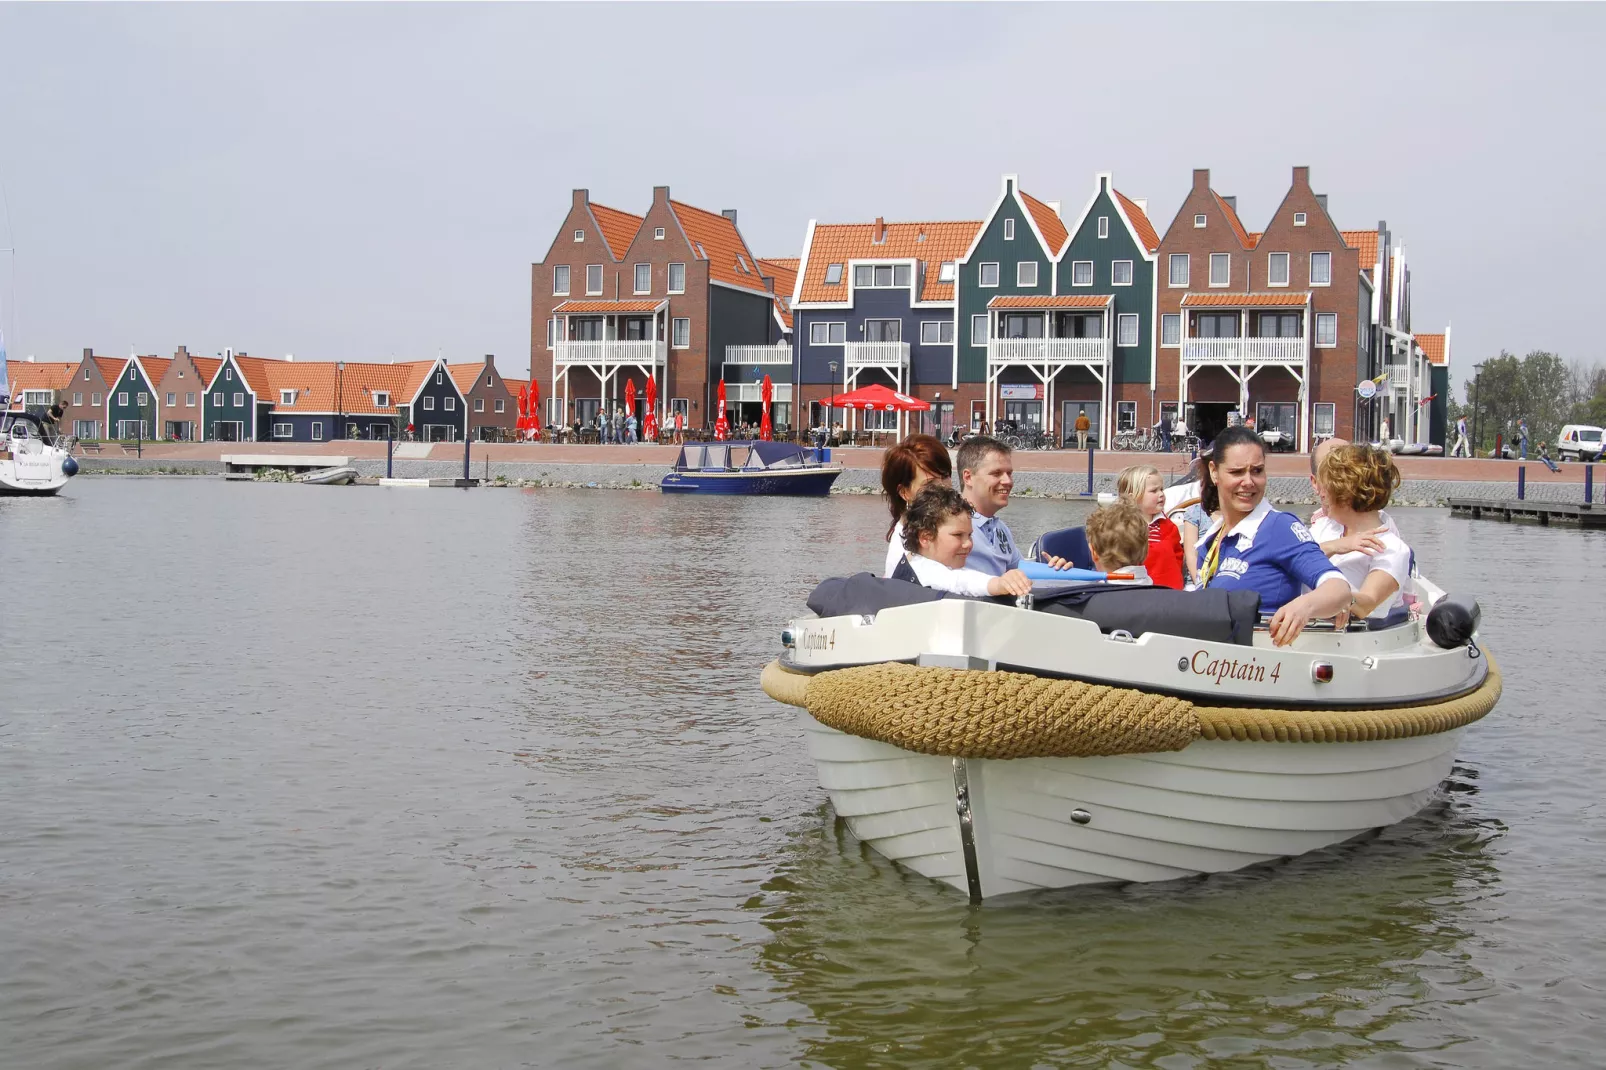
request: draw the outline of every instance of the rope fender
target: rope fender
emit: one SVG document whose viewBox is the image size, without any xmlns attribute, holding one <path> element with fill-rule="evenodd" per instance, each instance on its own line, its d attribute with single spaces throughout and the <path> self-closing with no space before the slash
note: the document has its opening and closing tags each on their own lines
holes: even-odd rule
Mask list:
<svg viewBox="0 0 1606 1070">
<path fill-rule="evenodd" d="M 829 671 L 811 676 L 790 671 L 774 660 L 763 669 L 760 685 L 775 700 L 805 709 L 823 724 L 849 734 L 877 740 L 917 753 L 967 758 L 1076 757 L 1178 751 L 1196 739 L 1265 742 L 1343 743 L 1405 738 L 1451 731 L 1484 717 L 1500 698 L 1503 680 L 1491 658 L 1486 679 L 1477 690 L 1445 702 L 1387 709 L 1318 710 L 1198 706 L 1186 699 L 1123 688 L 1009 672 L 987 672 L 886 663 Z"/>
</svg>

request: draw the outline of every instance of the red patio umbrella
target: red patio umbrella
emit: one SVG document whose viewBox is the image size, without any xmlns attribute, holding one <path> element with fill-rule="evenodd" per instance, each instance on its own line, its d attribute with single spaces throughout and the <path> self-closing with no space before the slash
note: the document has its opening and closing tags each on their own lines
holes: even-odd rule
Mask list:
<svg viewBox="0 0 1606 1070">
<path fill-rule="evenodd" d="M 771 405 L 773 393 L 772 379 L 766 374 L 762 379 L 761 393 L 762 409 L 759 438 L 766 441 L 773 439 L 773 431 L 771 417 Z"/>
<path fill-rule="evenodd" d="M 718 384 L 717 391 L 717 416 L 714 429 L 715 438 L 718 442 L 728 439 L 729 427 L 726 416 L 726 386 L 722 379 Z"/>
<path fill-rule="evenodd" d="M 520 431 L 524 430 L 528 414 L 528 387 L 521 387 L 516 400 L 518 415 L 515 428 Z"/>
<path fill-rule="evenodd" d="M 628 378 L 625 386 L 624 397 L 625 412 L 627 417 L 633 415 L 635 411 L 636 390 L 633 378 Z"/>
<path fill-rule="evenodd" d="M 658 433 L 658 424 L 656 412 L 657 402 L 657 392 L 655 378 L 650 372 L 645 386 L 646 412 L 644 427 L 644 440 L 650 442 L 656 440 Z"/>
<path fill-rule="evenodd" d="M 539 386 L 538 381 L 532 379 L 529 385 L 526 404 L 527 418 L 527 425 L 532 433 L 532 438 L 539 438 L 542 429 L 539 411 Z"/>
<path fill-rule="evenodd" d="M 829 398 L 821 403 L 832 407 L 873 411 L 927 411 L 931 407 L 929 403 L 893 390 L 883 385 L 875 384 Z"/>
</svg>

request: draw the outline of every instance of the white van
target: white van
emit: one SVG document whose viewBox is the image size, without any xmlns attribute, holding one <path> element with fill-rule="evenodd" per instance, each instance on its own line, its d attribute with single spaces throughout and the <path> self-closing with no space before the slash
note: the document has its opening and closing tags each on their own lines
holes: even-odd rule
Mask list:
<svg viewBox="0 0 1606 1070">
<path fill-rule="evenodd" d="M 1565 425 L 1557 439 L 1557 452 L 1560 459 L 1577 461 L 1587 458 L 1592 460 L 1601 453 L 1603 438 L 1603 428 L 1589 425 Z"/>
</svg>

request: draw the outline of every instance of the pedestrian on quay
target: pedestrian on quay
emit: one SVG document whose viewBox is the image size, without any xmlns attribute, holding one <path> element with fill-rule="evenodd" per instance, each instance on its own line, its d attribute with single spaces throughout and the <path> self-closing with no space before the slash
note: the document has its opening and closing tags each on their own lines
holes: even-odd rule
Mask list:
<svg viewBox="0 0 1606 1070">
<path fill-rule="evenodd" d="M 1517 434 L 1519 449 L 1519 454 L 1521 459 L 1527 459 L 1527 453 L 1529 438 L 1528 426 L 1525 418 L 1519 418 L 1517 422 Z"/>
<path fill-rule="evenodd" d="M 673 442 L 677 445 L 684 445 L 684 415 L 681 411 L 677 409 L 674 415 L 674 429 Z"/>
<path fill-rule="evenodd" d="M 626 442 L 629 444 L 636 444 L 637 440 L 637 420 L 633 413 L 626 417 Z"/>
<path fill-rule="evenodd" d="M 1466 417 L 1463 415 L 1457 418 L 1456 429 L 1456 441 L 1452 450 L 1452 457 L 1471 457 Z"/>
<path fill-rule="evenodd" d="M 1085 407 L 1080 407 L 1074 425 L 1074 429 L 1077 436 L 1078 450 L 1086 450 L 1088 437 L 1091 427 L 1091 422 L 1085 411 Z"/>
<path fill-rule="evenodd" d="M 1548 446 L 1546 442 L 1542 441 L 1538 444 L 1537 451 L 1537 458 L 1544 463 L 1550 471 L 1559 473 L 1560 469 L 1558 465 L 1550 457 L 1548 451 Z"/>
<path fill-rule="evenodd" d="M 1173 428 L 1171 414 L 1163 412 L 1160 421 L 1160 432 L 1162 452 L 1168 453 L 1172 452 Z"/>
</svg>

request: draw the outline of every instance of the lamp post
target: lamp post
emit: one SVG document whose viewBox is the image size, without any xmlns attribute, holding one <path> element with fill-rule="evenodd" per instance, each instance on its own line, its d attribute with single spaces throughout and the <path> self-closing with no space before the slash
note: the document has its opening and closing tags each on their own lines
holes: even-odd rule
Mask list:
<svg viewBox="0 0 1606 1070">
<path fill-rule="evenodd" d="M 1475 458 L 1477 449 L 1480 448 L 1479 429 L 1479 414 L 1481 407 L 1481 373 L 1484 366 L 1482 362 L 1474 365 L 1475 375 L 1473 389 L 1473 454 Z"/>
<path fill-rule="evenodd" d="M 337 415 L 337 439 L 342 440 L 346 439 L 346 434 L 343 410 L 343 379 L 344 361 L 338 361 L 336 365 Z"/>
<path fill-rule="evenodd" d="M 831 437 L 834 432 L 834 405 L 830 404 L 834 397 L 835 387 L 835 375 L 839 366 L 837 361 L 829 361 L 828 365 L 831 377 L 830 384 L 831 392 L 828 396 L 828 412 L 826 441 L 829 446 Z"/>
</svg>

